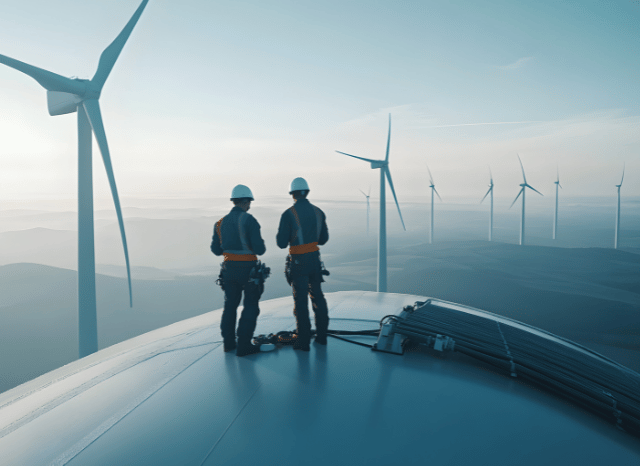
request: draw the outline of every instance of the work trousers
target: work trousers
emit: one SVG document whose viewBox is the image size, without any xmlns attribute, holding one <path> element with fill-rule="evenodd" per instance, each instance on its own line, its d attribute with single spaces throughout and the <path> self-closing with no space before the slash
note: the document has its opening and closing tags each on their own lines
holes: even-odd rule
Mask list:
<svg viewBox="0 0 640 466">
<path fill-rule="evenodd" d="M 256 326 L 257 318 L 260 313 L 258 303 L 264 289 L 264 284 L 258 285 L 249 281 L 250 271 L 256 265 L 256 261 L 228 261 L 223 263 L 222 278 L 225 296 L 224 307 L 220 327 L 223 339 L 227 343 L 235 341 L 237 307 L 239 306 L 244 290 L 244 297 L 243 308 L 237 330 L 238 342 L 239 346 L 249 345 Z"/>
<path fill-rule="evenodd" d="M 322 278 L 319 251 L 302 254 L 291 255 L 291 274 L 294 303 L 294 314 L 296 318 L 298 338 L 298 342 L 302 345 L 310 343 L 311 328 L 308 305 L 308 299 L 310 295 L 315 317 L 316 332 L 318 336 L 326 336 L 329 322 L 327 303 L 324 297 L 321 287 Z"/>
</svg>

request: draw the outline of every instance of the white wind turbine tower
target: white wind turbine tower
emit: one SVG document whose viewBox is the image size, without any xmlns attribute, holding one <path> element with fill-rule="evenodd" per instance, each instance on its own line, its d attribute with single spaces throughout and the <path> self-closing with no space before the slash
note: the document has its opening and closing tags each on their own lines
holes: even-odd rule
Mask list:
<svg viewBox="0 0 640 466">
<path fill-rule="evenodd" d="M 391 116 L 389 113 L 389 122 L 388 137 L 386 151 L 386 155 L 384 160 L 376 160 L 368 159 L 337 151 L 338 153 L 369 162 L 372 169 L 380 169 L 380 219 L 379 232 L 377 292 L 387 292 L 387 260 L 386 237 L 386 198 L 385 193 L 386 189 L 385 182 L 385 176 L 388 180 L 400 217 L 403 227 L 406 230 L 402 217 L 393 184 L 389 168 L 390 130 L 391 132 Z"/>
<path fill-rule="evenodd" d="M 557 237 L 558 212 L 558 201 L 559 189 L 557 188 L 562 188 L 559 181 L 559 170 L 557 170 L 557 179 L 554 183 L 556 186 L 555 207 L 555 211 L 553 229 L 553 239 L 555 240 Z"/>
<path fill-rule="evenodd" d="M 492 241 L 493 221 L 494 199 L 493 193 L 493 189 L 494 185 L 492 177 L 491 171 L 489 168 L 490 172 L 490 182 L 489 189 L 485 195 L 480 202 L 482 204 L 487 195 L 491 194 L 490 199 L 490 216 L 489 237 L 489 241 Z"/>
<path fill-rule="evenodd" d="M 367 230 L 367 237 L 369 234 L 369 227 L 370 207 L 370 194 L 371 188 L 369 188 L 369 194 L 365 194 L 362 190 L 358 190 L 365 196 L 367 204 L 367 224 L 366 222 L 367 227 L 366 232 Z"/>
<path fill-rule="evenodd" d="M 442 202 L 442 200 L 435 187 L 429 167 L 427 165 L 427 169 L 429 173 L 430 186 L 431 190 L 431 207 L 430 230 L 430 234 L 429 243 L 432 244 L 434 235 L 434 192 L 438 197 Z"/>
<path fill-rule="evenodd" d="M 622 178 L 619 185 L 616 185 L 617 189 L 617 201 L 616 222 L 615 229 L 614 248 L 616 249 L 618 248 L 618 244 L 620 225 L 620 191 L 624 178 L 624 174 L 625 168 L 623 164 Z"/>
<path fill-rule="evenodd" d="M 520 163 L 522 171 L 524 183 L 520 184 L 521 188 L 520 192 L 518 194 L 512 203 L 510 209 L 517 200 L 520 195 L 522 195 L 522 206 L 520 236 L 520 245 L 525 245 L 525 195 L 526 187 L 536 192 L 541 195 L 541 193 L 527 183 L 525 174 L 523 166 L 520 158 L 518 154 L 518 159 Z"/>
<path fill-rule="evenodd" d="M 103 51 L 94 77 L 90 80 L 65 77 L 2 55 L 0 55 L 0 62 L 26 74 L 34 79 L 47 90 L 47 99 L 49 114 L 53 116 L 77 112 L 78 136 L 78 296 L 79 318 L 79 356 L 83 357 L 98 350 L 96 301 L 92 171 L 92 131 L 95 136 L 101 153 L 115 206 L 123 245 L 128 279 L 130 306 L 132 306 L 131 278 L 128 251 L 122 214 L 99 104 L 99 98 L 103 87 L 120 53 L 148 2 L 144 0 L 116 39 Z"/>
</svg>

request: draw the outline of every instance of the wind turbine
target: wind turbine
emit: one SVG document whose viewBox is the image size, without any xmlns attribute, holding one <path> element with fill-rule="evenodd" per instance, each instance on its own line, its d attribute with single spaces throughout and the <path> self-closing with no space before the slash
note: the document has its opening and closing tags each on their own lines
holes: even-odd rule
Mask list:
<svg viewBox="0 0 640 466">
<path fill-rule="evenodd" d="M 623 167 L 622 178 L 620 184 L 616 185 L 617 189 L 617 202 L 616 221 L 615 232 L 614 245 L 615 250 L 618 248 L 618 244 L 620 225 L 620 189 L 622 185 L 624 178 L 624 174 L 625 168 L 623 163 Z"/>
<path fill-rule="evenodd" d="M 487 195 L 491 194 L 490 199 L 490 218 L 489 237 L 489 241 L 492 241 L 493 221 L 494 199 L 493 192 L 494 182 L 493 184 L 492 174 L 490 169 L 489 167 L 490 173 L 490 182 L 489 189 L 485 195 L 482 199 L 480 203 L 482 204 L 482 203 L 487 196 Z"/>
<path fill-rule="evenodd" d="M 92 131 L 95 136 L 101 153 L 115 206 L 123 245 L 127 272 L 130 302 L 132 307 L 132 295 L 129 257 L 121 209 L 108 146 L 99 104 L 100 93 L 126 42 L 148 2 L 143 0 L 127 24 L 117 37 L 102 53 L 95 76 L 90 80 L 65 77 L 2 55 L 0 55 L 0 62 L 26 74 L 34 79 L 47 90 L 47 99 L 49 114 L 54 116 L 77 112 L 78 138 L 78 297 L 79 319 L 79 356 L 82 357 L 98 351 L 96 299 L 92 172 Z"/>
<path fill-rule="evenodd" d="M 525 245 L 525 194 L 526 188 L 530 189 L 541 195 L 541 193 L 527 183 L 525 174 L 523 166 L 520 158 L 518 154 L 518 159 L 520 163 L 522 171 L 524 183 L 520 184 L 521 188 L 520 192 L 518 194 L 512 203 L 510 209 L 515 203 L 520 195 L 522 195 L 522 212 L 521 217 L 520 240 L 520 245 Z"/>
<path fill-rule="evenodd" d="M 380 169 L 380 219 L 379 232 L 377 292 L 387 292 L 387 260 L 386 237 L 386 198 L 385 193 L 386 189 L 385 182 L 385 177 L 387 178 L 398 210 L 403 227 L 406 230 L 402 217 L 393 184 L 389 168 L 390 130 L 391 132 L 391 116 L 389 113 L 389 122 L 388 137 L 386 151 L 386 155 L 384 160 L 376 160 L 368 159 L 345 153 L 340 151 L 335 151 L 341 154 L 371 163 L 371 169 Z"/>
<path fill-rule="evenodd" d="M 430 230 L 430 234 L 429 243 L 432 244 L 434 235 L 434 192 L 438 197 L 442 202 L 442 200 L 437 191 L 435 187 L 429 167 L 427 165 L 427 169 L 429 173 L 430 186 L 431 190 L 431 213 Z"/>
<path fill-rule="evenodd" d="M 369 187 L 369 194 L 365 194 L 362 190 L 358 190 L 365 196 L 367 204 L 367 237 L 369 234 L 369 226 L 370 206 L 370 201 L 369 203 L 370 195 L 370 191 L 371 189 Z"/>
<path fill-rule="evenodd" d="M 558 212 L 558 195 L 559 191 L 558 188 L 562 188 L 559 181 L 559 170 L 557 170 L 557 179 L 554 183 L 556 186 L 555 208 L 554 222 L 553 227 L 553 239 L 555 240 L 557 238 L 557 234 Z"/>
</svg>

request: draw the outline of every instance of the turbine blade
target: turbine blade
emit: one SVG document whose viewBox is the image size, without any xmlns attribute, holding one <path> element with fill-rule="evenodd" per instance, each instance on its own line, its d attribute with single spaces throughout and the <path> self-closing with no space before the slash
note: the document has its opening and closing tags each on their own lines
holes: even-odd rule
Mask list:
<svg viewBox="0 0 640 466">
<path fill-rule="evenodd" d="M 389 157 L 390 143 L 391 123 L 391 114 L 389 114 L 388 136 L 388 138 L 386 150 L 385 162 L 388 162 Z"/>
<path fill-rule="evenodd" d="M 391 175 L 387 165 L 384 168 L 386 176 L 389 182 L 390 187 L 392 191 L 394 198 L 400 217 L 401 222 L 404 230 L 406 231 L 406 227 L 405 227 L 404 223 L 397 198 L 396 195 L 391 176 Z"/>
<path fill-rule="evenodd" d="M 524 183 L 526 184 L 527 183 L 525 174 L 524 170 L 523 165 L 519 156 L 519 154 L 516 155 L 518 155 L 518 159 L 520 163 L 522 171 Z"/>
<path fill-rule="evenodd" d="M 625 166 L 623 163 L 623 170 L 622 177 L 621 181 L 620 186 L 622 185 L 624 178 Z"/>
<path fill-rule="evenodd" d="M 562 190 L 562 187 L 559 182 L 558 185 Z"/>
<path fill-rule="evenodd" d="M 440 200 L 441 202 L 442 200 L 440 196 L 435 187 L 434 185 L 433 189 L 435 193 L 438 197 Z"/>
<path fill-rule="evenodd" d="M 121 52 L 137 22 L 149 0 L 143 0 L 138 8 L 124 28 L 112 43 L 105 49 L 101 55 L 97 71 L 91 81 L 95 88 L 101 90 Z"/>
<path fill-rule="evenodd" d="M 368 191 L 367 198 L 369 198 L 371 190 L 371 186 L 370 186 Z"/>
<path fill-rule="evenodd" d="M 518 194 L 510 206 L 510 208 L 514 205 L 517 200 L 524 190 L 524 187 L 522 187 Z"/>
<path fill-rule="evenodd" d="M 431 185 L 435 184 L 433 182 L 432 175 L 428 166 L 427 164 L 427 169 L 429 174 L 429 178 Z"/>
<path fill-rule="evenodd" d="M 47 90 L 52 91 L 70 93 L 82 96 L 85 92 L 86 84 L 80 81 L 68 78 L 5 56 L 0 54 L 0 62 L 29 76 L 36 80 L 39 84 Z"/>
<path fill-rule="evenodd" d="M 359 189 L 360 193 L 361 192 L 366 198 L 367 196 L 363 191 Z"/>
<path fill-rule="evenodd" d="M 525 184 L 525 186 L 531 189 L 536 192 L 542 196 L 544 195 L 531 186 L 527 184 Z"/>
<path fill-rule="evenodd" d="M 368 159 L 345 153 L 340 151 L 335 151 L 338 153 L 352 157 L 358 159 L 372 163 L 373 162 L 378 162 L 378 161 L 370 159 Z"/>
<path fill-rule="evenodd" d="M 493 181 L 492 174 L 490 166 L 489 165 L 490 177 L 490 182 L 493 186 Z"/>
<path fill-rule="evenodd" d="M 130 301 L 130 305 L 132 308 L 132 293 L 130 267 L 126 237 L 119 199 L 108 147 L 99 105 L 98 101 L 94 99 L 90 99 L 83 102 L 83 105 L 87 114 L 101 153 L 110 185 L 119 224 L 124 251 L 128 278 Z"/>
<path fill-rule="evenodd" d="M 489 189 L 480 202 L 481 203 L 483 202 L 486 197 L 487 197 L 490 192 L 491 192 L 492 188 L 489 188 Z"/>
</svg>

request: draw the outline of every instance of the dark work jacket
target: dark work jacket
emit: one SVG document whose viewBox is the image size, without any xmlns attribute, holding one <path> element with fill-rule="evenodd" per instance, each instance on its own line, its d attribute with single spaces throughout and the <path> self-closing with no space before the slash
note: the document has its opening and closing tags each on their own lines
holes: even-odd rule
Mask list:
<svg viewBox="0 0 640 466">
<path fill-rule="evenodd" d="M 307 199 L 300 199 L 295 202 L 294 206 L 288 209 L 282 214 L 276 239 L 279 248 L 284 249 L 289 245 L 294 246 L 316 242 L 320 245 L 324 245 L 328 240 L 328 230 L 326 222 L 326 217 L 323 211 L 310 203 Z M 299 228 L 291 208 L 295 208 L 301 225 L 301 232 Z"/>
<path fill-rule="evenodd" d="M 214 224 L 214 232 L 211 246 L 211 250 L 214 254 L 219 256 L 224 253 L 239 254 L 252 254 L 261 255 L 265 253 L 266 249 L 265 245 L 260 233 L 260 225 L 252 215 L 245 212 L 238 206 L 234 206 L 230 213 Z M 220 229 L 222 238 L 222 243 L 218 234 L 218 224 L 222 222 Z"/>
</svg>

